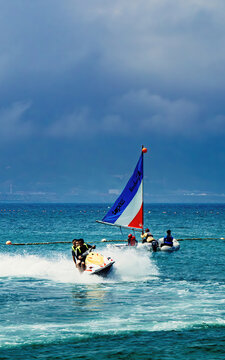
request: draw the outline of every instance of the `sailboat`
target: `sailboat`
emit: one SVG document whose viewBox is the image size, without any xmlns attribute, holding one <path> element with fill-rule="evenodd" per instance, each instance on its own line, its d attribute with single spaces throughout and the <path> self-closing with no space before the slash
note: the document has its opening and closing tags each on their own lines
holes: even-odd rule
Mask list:
<svg viewBox="0 0 225 360">
<path fill-rule="evenodd" d="M 134 171 L 124 189 L 113 205 L 101 221 L 100 220 L 96 220 L 98 223 L 125 228 L 135 231 L 139 231 L 144 232 L 144 210 L 143 187 L 143 175 L 144 171 L 143 170 L 144 154 L 147 153 L 147 148 L 142 145 L 142 151 Z M 153 240 L 155 241 L 150 244 L 142 244 L 154 250 L 162 248 L 156 245 L 157 241 Z M 179 244 L 176 240 L 176 246 L 168 250 L 172 251 L 177 250 Z M 114 244 L 114 246 L 122 247 L 127 245 Z M 164 246 L 163 249 L 165 252 L 167 247 Z"/>
<path fill-rule="evenodd" d="M 142 151 L 134 171 L 127 184 L 122 192 L 108 212 L 100 222 L 100 220 L 96 220 L 98 223 L 125 228 L 135 231 L 141 231 L 143 234 L 144 222 L 143 193 L 143 163 L 144 155 L 147 151 L 146 147 L 142 146 Z"/>
</svg>

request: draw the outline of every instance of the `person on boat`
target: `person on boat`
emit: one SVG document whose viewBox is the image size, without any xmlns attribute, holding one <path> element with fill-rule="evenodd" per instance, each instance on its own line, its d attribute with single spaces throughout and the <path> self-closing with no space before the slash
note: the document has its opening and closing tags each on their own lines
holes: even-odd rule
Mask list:
<svg viewBox="0 0 225 360">
<path fill-rule="evenodd" d="M 85 269 L 85 260 L 88 254 L 88 250 L 91 249 L 95 249 L 96 247 L 95 245 L 93 246 L 85 243 L 83 239 L 79 239 L 78 241 L 78 245 L 75 249 L 76 262 L 76 266 L 80 272 L 83 272 Z"/>
<path fill-rule="evenodd" d="M 148 227 L 147 229 L 146 227 L 145 232 L 145 233 L 141 235 L 142 241 L 142 243 L 150 243 L 154 240 L 155 240 Z"/>
<path fill-rule="evenodd" d="M 168 236 L 164 237 L 164 241 L 161 245 L 161 247 L 164 246 L 168 246 L 172 247 L 173 245 L 173 237 L 171 235 L 171 230 L 167 230 L 167 235 Z"/>
<path fill-rule="evenodd" d="M 136 236 L 134 236 L 131 234 L 129 234 L 128 237 L 128 246 L 137 246 L 138 242 L 135 237 Z"/>
<path fill-rule="evenodd" d="M 131 234 L 129 234 L 128 237 L 128 246 L 130 246 L 130 242 L 133 235 Z"/>
</svg>

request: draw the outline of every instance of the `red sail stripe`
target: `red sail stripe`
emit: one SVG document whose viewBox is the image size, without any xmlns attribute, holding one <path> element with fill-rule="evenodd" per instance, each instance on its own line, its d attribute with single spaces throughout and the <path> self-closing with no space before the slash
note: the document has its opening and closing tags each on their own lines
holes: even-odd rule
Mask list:
<svg viewBox="0 0 225 360">
<path fill-rule="evenodd" d="M 128 226 L 130 227 L 141 228 L 142 230 L 143 226 L 143 204 L 142 204 L 140 209 L 136 216 L 133 219 L 129 224 Z"/>
</svg>

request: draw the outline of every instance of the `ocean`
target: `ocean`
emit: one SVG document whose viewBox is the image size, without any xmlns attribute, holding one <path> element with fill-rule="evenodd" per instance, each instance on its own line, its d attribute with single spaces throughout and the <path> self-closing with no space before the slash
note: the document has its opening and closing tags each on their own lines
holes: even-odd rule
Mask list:
<svg viewBox="0 0 225 360">
<path fill-rule="evenodd" d="M 128 231 L 96 223 L 95 220 L 101 220 L 110 207 L 106 204 L 0 204 L 0 359 L 87 359 L 172 360 L 176 359 L 221 360 L 225 358 L 225 278 L 224 274 L 225 252 L 225 205 L 201 204 L 145 204 L 145 224 L 156 238 L 163 237 L 170 228 L 174 237 L 180 240 L 180 250 L 172 253 L 141 251 L 131 248 L 121 249 L 113 248 L 110 240 L 127 240 Z M 88 243 L 96 245 L 96 250 L 115 259 L 114 267 L 107 278 L 79 274 L 75 268 L 71 255 L 71 243 L 13 246 L 4 244 L 9 240 L 15 244 L 63 241 L 71 242 L 73 238 L 83 238 Z"/>
</svg>

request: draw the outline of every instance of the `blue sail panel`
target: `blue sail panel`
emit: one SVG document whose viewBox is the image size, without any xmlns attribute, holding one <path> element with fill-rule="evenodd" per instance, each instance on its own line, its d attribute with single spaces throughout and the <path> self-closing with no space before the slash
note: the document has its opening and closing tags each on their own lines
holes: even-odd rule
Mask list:
<svg viewBox="0 0 225 360">
<path fill-rule="evenodd" d="M 102 221 L 107 223 L 114 224 L 116 221 L 119 226 L 119 220 L 120 217 L 131 202 L 134 198 L 141 186 L 141 190 L 142 190 L 143 168 L 143 153 L 142 153 L 139 159 L 135 169 L 132 175 L 123 191 L 114 204 L 102 220 Z M 133 221 L 133 217 L 131 217 L 129 222 Z"/>
</svg>

